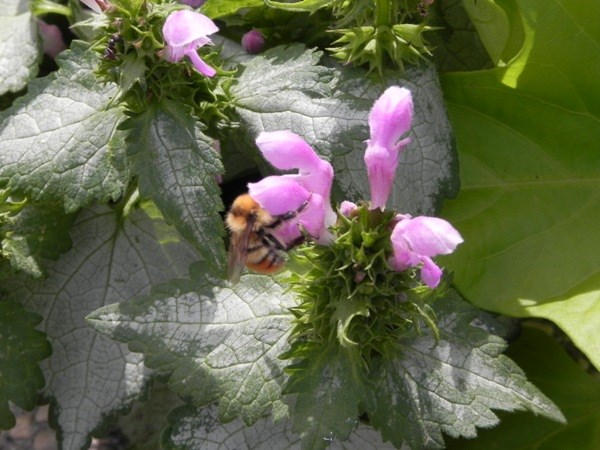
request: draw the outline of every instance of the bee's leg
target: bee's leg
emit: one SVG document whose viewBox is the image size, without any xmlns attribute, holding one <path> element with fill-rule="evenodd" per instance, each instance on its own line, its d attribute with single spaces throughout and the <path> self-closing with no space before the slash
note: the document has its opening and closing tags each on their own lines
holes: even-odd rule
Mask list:
<svg viewBox="0 0 600 450">
<path fill-rule="evenodd" d="M 261 236 L 261 241 L 263 245 L 270 248 L 274 248 L 281 251 L 287 251 L 287 249 L 276 237 L 265 231 L 262 228 L 259 232 L 260 238 Z"/>
<path fill-rule="evenodd" d="M 287 245 L 285 249 L 285 251 L 288 251 L 302 244 L 306 241 L 306 237 L 303 235 L 300 236 L 289 243 Z"/>
<path fill-rule="evenodd" d="M 266 227 L 268 228 L 275 228 L 282 223 L 290 220 L 294 218 L 304 210 L 308 205 L 313 194 L 309 194 L 311 195 L 295 210 L 289 211 L 285 213 L 280 215 L 274 216 L 274 220 L 271 224 Z"/>
</svg>

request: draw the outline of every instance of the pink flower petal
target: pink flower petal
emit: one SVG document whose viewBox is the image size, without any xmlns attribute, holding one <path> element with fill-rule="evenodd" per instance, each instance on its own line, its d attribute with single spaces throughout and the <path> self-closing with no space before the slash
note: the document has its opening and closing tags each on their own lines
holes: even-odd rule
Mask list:
<svg viewBox="0 0 600 450">
<path fill-rule="evenodd" d="M 163 35 L 168 45 L 174 47 L 181 46 L 185 46 L 207 36 L 215 33 L 219 31 L 218 27 L 214 23 L 211 19 L 204 15 L 190 10 L 181 10 L 171 13 L 167 18 L 163 27 Z"/>
<path fill-rule="evenodd" d="M 101 13 L 102 11 L 100 7 L 96 2 L 95 0 L 81 0 L 82 4 L 83 3 L 95 12 L 97 13 Z"/>
<path fill-rule="evenodd" d="M 367 170 L 371 195 L 371 203 L 370 208 L 373 209 L 379 208 L 383 209 L 391 192 L 396 171 L 398 164 L 398 153 L 377 145 L 369 145 L 364 155 L 364 159 Z"/>
<path fill-rule="evenodd" d="M 207 17 L 202 14 L 188 10 L 181 10 L 171 13 L 167 18 L 163 27 L 163 36 L 167 45 L 163 52 L 163 57 L 170 62 L 179 62 L 186 54 L 190 59 L 197 71 L 206 76 L 212 77 L 216 74 L 216 70 L 204 62 L 197 53 L 197 49 L 207 44 L 212 44 L 212 42 L 207 36 L 218 31 L 218 27 Z"/>
<path fill-rule="evenodd" d="M 260 206 L 268 211 L 272 215 L 280 215 L 288 212 L 297 210 L 302 204 L 310 198 L 311 194 L 307 189 L 290 177 L 282 176 L 269 176 L 256 183 L 248 183 L 248 192 L 252 198 L 258 202 Z"/>
<path fill-rule="evenodd" d="M 413 107 L 412 97 L 411 93 L 408 89 L 392 86 L 385 91 L 374 104 L 369 116 L 370 138 L 370 143 L 382 146 L 388 148 L 394 147 L 400 137 L 410 129 L 412 121 Z"/>
<path fill-rule="evenodd" d="M 433 289 L 438 286 L 442 275 L 442 270 L 428 257 L 424 257 L 422 261 L 423 265 L 421 269 L 421 278 L 426 285 Z"/>
<path fill-rule="evenodd" d="M 442 274 L 441 269 L 432 261 L 431 257 L 441 254 L 450 254 L 463 240 L 459 233 L 446 221 L 440 218 L 421 216 L 414 218 L 407 216 L 396 224 L 392 232 L 391 239 L 393 254 L 389 259 L 389 263 L 394 270 L 401 271 L 413 266 L 422 264 L 421 273 L 421 279 L 432 289 L 438 285 Z"/>
<path fill-rule="evenodd" d="M 190 49 L 184 53 L 189 57 L 197 71 L 204 75 L 208 77 L 212 77 L 216 74 L 216 70 L 212 67 L 207 64 L 202 60 L 198 54 L 196 49 Z"/>
<path fill-rule="evenodd" d="M 409 130 L 412 122 L 412 96 L 408 89 L 393 86 L 387 89 L 374 104 L 369 116 L 370 138 L 367 142 L 367 149 L 364 158 L 370 184 L 371 198 L 371 209 L 384 208 L 391 191 L 399 159 L 399 152 L 411 141 L 407 138 L 399 142 L 400 136 Z"/>
<path fill-rule="evenodd" d="M 463 240 L 457 230 L 453 228 L 451 224 L 441 218 L 420 216 L 413 219 L 400 221 L 395 227 L 394 232 L 402 235 L 402 237 L 407 243 L 411 250 L 418 254 L 426 256 L 433 256 L 452 253 L 455 249 Z"/>
<path fill-rule="evenodd" d="M 330 163 L 320 158 L 309 144 L 296 134 L 287 130 L 271 132 L 263 132 L 256 138 L 256 143 L 265 158 L 275 167 L 281 170 L 299 169 L 298 182 L 304 184 L 311 192 L 315 192 L 328 199 L 333 179 L 333 169 Z"/>
</svg>

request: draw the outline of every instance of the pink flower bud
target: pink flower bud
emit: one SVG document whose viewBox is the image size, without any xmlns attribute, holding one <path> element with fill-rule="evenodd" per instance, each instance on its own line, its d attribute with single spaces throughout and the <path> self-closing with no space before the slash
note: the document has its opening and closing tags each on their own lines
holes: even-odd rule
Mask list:
<svg viewBox="0 0 600 450">
<path fill-rule="evenodd" d="M 61 31 L 56 25 L 48 24 L 42 20 L 38 20 L 38 25 L 43 44 L 43 51 L 49 56 L 54 59 L 61 52 L 66 49 L 66 46 Z"/>
<path fill-rule="evenodd" d="M 243 47 L 246 52 L 253 54 L 259 53 L 262 49 L 265 43 L 264 37 L 260 31 L 256 29 L 253 29 L 243 35 L 241 42 Z"/>
</svg>

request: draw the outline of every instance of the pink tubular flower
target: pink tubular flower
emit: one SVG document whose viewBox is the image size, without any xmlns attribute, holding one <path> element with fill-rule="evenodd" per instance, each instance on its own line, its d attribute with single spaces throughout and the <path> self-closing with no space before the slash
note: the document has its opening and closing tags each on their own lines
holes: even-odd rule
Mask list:
<svg viewBox="0 0 600 450">
<path fill-rule="evenodd" d="M 298 173 L 267 177 L 256 183 L 248 183 L 249 195 L 272 215 L 277 216 L 292 212 L 297 212 L 296 216 L 289 220 L 283 221 L 273 234 L 285 245 L 289 245 L 298 240 L 302 235 L 301 227 L 320 243 L 327 243 L 333 238 L 327 228 L 335 223 L 336 217 L 329 200 L 333 176 L 333 168 L 328 162 L 321 159 L 310 146 L 299 136 L 289 131 L 262 132 L 255 141 L 265 158 L 275 167 L 282 170 L 298 169 Z"/>
<path fill-rule="evenodd" d="M 410 141 L 409 137 L 399 141 L 400 137 L 409 130 L 412 122 L 413 105 L 411 92 L 407 89 L 394 86 L 387 89 L 374 104 L 369 116 L 370 138 L 367 142 L 367 149 L 364 156 L 365 164 L 367 168 L 371 194 L 371 209 L 384 208 L 392 188 L 394 178 L 399 158 L 399 153 Z"/>
<path fill-rule="evenodd" d="M 388 261 L 394 270 L 403 271 L 409 267 L 421 264 L 421 279 L 431 288 L 435 288 L 440 282 L 442 271 L 433 261 L 431 257 L 442 254 L 448 254 L 453 252 L 457 245 L 464 241 L 456 229 L 446 221 L 440 218 L 421 216 L 414 218 L 407 216 L 401 216 L 399 221 L 395 226 L 392 232 L 391 238 L 393 249 L 393 254 Z"/>
<path fill-rule="evenodd" d="M 256 29 L 253 29 L 243 35 L 241 42 L 243 47 L 246 52 L 253 54 L 259 53 L 262 49 L 265 43 L 264 37 L 260 31 Z"/>
<path fill-rule="evenodd" d="M 197 49 L 207 44 L 212 44 L 212 42 L 207 36 L 217 32 L 218 28 L 211 19 L 202 14 L 188 10 L 180 10 L 172 13 L 168 16 L 163 27 L 163 35 L 167 44 L 164 54 L 165 59 L 170 62 L 178 62 L 185 56 L 189 57 L 197 71 L 206 76 L 211 77 L 216 74 L 216 70 L 207 64 L 198 56 Z"/>
</svg>

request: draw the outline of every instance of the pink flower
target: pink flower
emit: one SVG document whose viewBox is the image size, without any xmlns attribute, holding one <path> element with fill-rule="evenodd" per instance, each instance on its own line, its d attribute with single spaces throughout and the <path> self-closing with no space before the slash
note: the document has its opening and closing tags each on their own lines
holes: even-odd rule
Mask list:
<svg viewBox="0 0 600 450">
<path fill-rule="evenodd" d="M 264 45 L 265 41 L 264 37 L 260 31 L 256 29 L 253 29 L 243 35 L 241 42 L 243 47 L 246 52 L 253 54 L 259 53 L 262 49 Z"/>
<path fill-rule="evenodd" d="M 94 0 L 81 0 L 82 4 L 83 3 L 95 12 L 97 13 L 101 13 L 103 11 L 102 10 L 98 3 Z"/>
<path fill-rule="evenodd" d="M 163 35 L 167 44 L 164 54 L 165 59 L 171 62 L 178 62 L 185 56 L 189 57 L 197 71 L 206 76 L 211 77 L 216 74 L 216 70 L 207 64 L 198 56 L 197 49 L 207 44 L 212 44 L 212 42 L 207 36 L 217 32 L 218 28 L 211 19 L 202 14 L 188 10 L 180 10 L 172 13 L 168 16 L 163 27 Z"/>
<path fill-rule="evenodd" d="M 394 86 L 387 89 L 374 104 L 369 116 L 370 138 L 367 142 L 367 148 L 364 158 L 369 180 L 371 195 L 371 209 L 384 208 L 391 191 L 398 163 L 400 151 L 410 142 L 409 137 L 399 141 L 400 137 L 409 130 L 412 122 L 413 105 L 411 92 L 407 89 Z"/>
<path fill-rule="evenodd" d="M 446 221 L 440 218 L 421 216 L 414 218 L 407 216 L 399 216 L 400 221 L 395 226 L 392 232 L 391 238 L 393 254 L 388 261 L 394 270 L 402 271 L 412 266 L 421 265 L 421 278 L 430 288 L 434 288 L 439 284 L 442 273 L 441 269 L 430 259 L 436 255 L 452 253 L 463 240 L 459 233 Z"/>
<path fill-rule="evenodd" d="M 289 131 L 262 132 L 255 141 L 266 160 L 278 169 L 286 171 L 294 169 L 298 170 L 298 174 L 289 174 L 267 177 L 256 183 L 248 183 L 249 195 L 272 215 L 277 216 L 289 213 L 297 212 L 296 216 L 281 223 L 273 233 L 284 245 L 289 245 L 301 238 L 303 229 L 320 243 L 328 243 L 333 238 L 327 228 L 335 223 L 336 217 L 329 200 L 333 178 L 333 167 L 326 161 L 321 159 L 309 145 L 299 136 Z"/>
<path fill-rule="evenodd" d="M 43 51 L 49 56 L 54 59 L 61 52 L 66 49 L 66 46 L 60 30 L 56 25 L 48 24 L 42 20 L 38 20 L 38 26 L 43 44 Z"/>
</svg>

